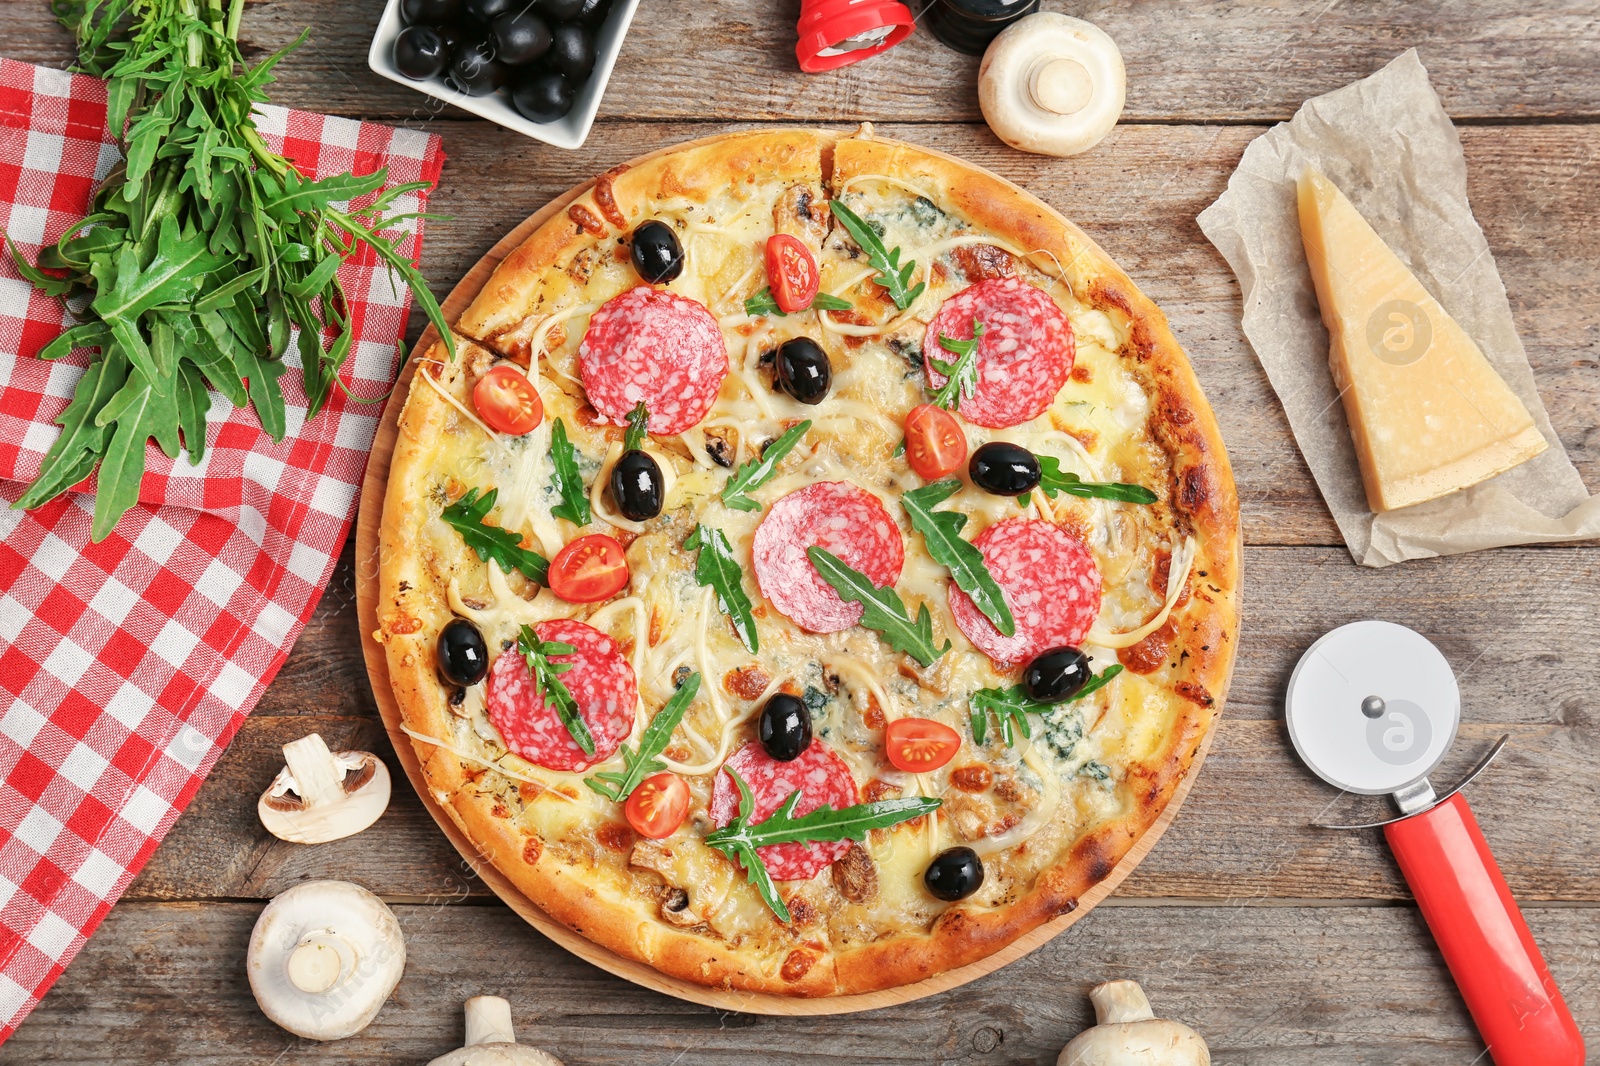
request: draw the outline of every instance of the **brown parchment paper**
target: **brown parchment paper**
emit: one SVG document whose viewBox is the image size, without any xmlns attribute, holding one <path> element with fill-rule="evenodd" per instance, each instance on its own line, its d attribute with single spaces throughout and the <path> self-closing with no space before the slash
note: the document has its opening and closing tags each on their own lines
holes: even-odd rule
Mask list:
<svg viewBox="0 0 1600 1066">
<path fill-rule="evenodd" d="M 1199 216 L 1199 225 L 1235 271 L 1243 292 L 1243 329 L 1286 410 L 1294 436 L 1356 562 L 1370 566 L 1507 545 L 1600 538 L 1600 495 L 1591 498 L 1552 428 L 1539 395 L 1493 257 L 1467 200 L 1465 160 L 1457 133 L 1413 48 L 1367 79 L 1308 101 L 1290 122 L 1280 124 L 1250 144 L 1222 196 Z M 1330 178 L 1478 345 L 1527 407 L 1550 446 L 1543 454 L 1484 483 L 1443 498 L 1379 515 L 1369 511 L 1342 404 L 1327 363 L 1328 343 L 1302 248 L 1294 184 L 1308 163 Z"/>
</svg>

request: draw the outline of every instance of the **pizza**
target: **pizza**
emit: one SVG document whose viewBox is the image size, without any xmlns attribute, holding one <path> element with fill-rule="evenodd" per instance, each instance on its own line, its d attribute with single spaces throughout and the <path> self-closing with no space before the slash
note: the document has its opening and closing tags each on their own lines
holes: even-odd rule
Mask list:
<svg viewBox="0 0 1600 1066">
<path fill-rule="evenodd" d="M 879 138 L 866 126 L 852 135 L 800 129 L 729 134 L 605 172 L 500 263 L 445 343 L 420 356 L 401 417 L 381 522 L 378 625 L 395 697 L 433 798 L 488 861 L 548 915 L 612 951 L 699 985 L 812 998 L 901 986 L 981 959 L 1075 908 L 1152 827 L 1186 776 L 1223 703 L 1237 639 L 1238 501 L 1216 422 L 1163 315 L 1086 235 L 1019 188 L 950 156 Z"/>
</svg>

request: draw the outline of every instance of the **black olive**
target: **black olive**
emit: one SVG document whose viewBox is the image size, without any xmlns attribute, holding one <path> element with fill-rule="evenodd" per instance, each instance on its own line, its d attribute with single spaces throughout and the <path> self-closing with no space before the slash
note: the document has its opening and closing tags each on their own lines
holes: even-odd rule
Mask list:
<svg viewBox="0 0 1600 1066">
<path fill-rule="evenodd" d="M 537 6 L 541 12 L 554 21 L 565 22 L 577 18 L 582 14 L 585 4 L 585 0 L 537 0 Z"/>
<path fill-rule="evenodd" d="M 564 76 L 555 71 L 540 71 L 524 79 L 513 88 L 511 95 L 513 105 L 521 115 L 531 121 L 540 123 L 556 121 L 569 112 L 573 102 L 570 86 Z"/>
<path fill-rule="evenodd" d="M 524 12 L 503 15 L 496 19 L 491 28 L 492 38 L 497 48 L 497 58 L 506 64 L 515 66 L 538 59 L 550 49 L 552 37 L 550 29 L 544 21 L 533 14 Z"/>
<path fill-rule="evenodd" d="M 460 27 L 454 23 L 446 23 L 433 26 L 434 30 L 438 33 L 452 57 L 462 41 L 462 35 Z"/>
<path fill-rule="evenodd" d="M 795 399 L 806 404 L 817 404 L 827 396 L 831 386 L 831 365 L 826 354 L 816 342 L 806 337 L 796 337 L 786 342 L 778 349 L 774 364 L 775 380 L 779 387 Z"/>
<path fill-rule="evenodd" d="M 401 75 L 414 80 L 426 80 L 440 75 L 450 63 L 450 51 L 441 34 L 432 27 L 424 25 L 412 25 L 403 30 L 396 38 L 394 46 L 394 62 Z"/>
<path fill-rule="evenodd" d="M 495 51 L 494 43 L 486 36 L 468 37 L 457 49 L 446 79 L 451 86 L 470 96 L 482 96 L 492 93 L 506 82 L 509 71 L 504 64 L 493 58 Z"/>
<path fill-rule="evenodd" d="M 635 449 L 624 452 L 612 469 L 609 482 L 611 493 L 621 514 L 632 521 L 643 521 L 659 516 L 663 505 L 665 486 L 661 469 L 654 458 L 642 450 Z"/>
<path fill-rule="evenodd" d="M 776 760 L 785 762 L 794 760 L 809 747 L 813 736 L 811 713 L 805 702 L 796 696 L 780 692 L 772 696 L 763 707 L 758 723 L 758 736 L 768 755 Z"/>
<path fill-rule="evenodd" d="M 1070 645 L 1051 649 L 1039 655 L 1028 664 L 1023 673 L 1024 688 L 1031 699 L 1042 702 L 1060 703 L 1075 695 L 1093 676 L 1088 656 Z"/>
<path fill-rule="evenodd" d="M 437 24 L 451 21 L 459 17 L 462 4 L 461 0 L 401 0 L 400 13 L 402 21 L 407 25 L 420 24 Z"/>
<path fill-rule="evenodd" d="M 636 270 L 645 281 L 657 284 L 669 283 L 680 275 L 684 264 L 681 244 L 670 226 L 658 220 L 647 220 L 636 227 L 632 234 L 631 260 Z"/>
<path fill-rule="evenodd" d="M 956 901 L 970 896 L 980 888 L 985 878 L 985 870 L 981 859 L 974 850 L 968 847 L 958 846 L 949 849 L 936 856 L 925 872 L 924 881 L 930 893 L 941 900 Z"/>
<path fill-rule="evenodd" d="M 446 680 L 463 687 L 475 685 L 485 677 L 489 666 L 487 645 L 479 628 L 468 619 L 456 618 L 445 625 L 438 638 L 436 652 L 440 672 Z"/>
<path fill-rule="evenodd" d="M 582 0 L 582 5 L 578 19 L 588 25 L 593 26 L 603 21 L 610 9 L 611 0 Z"/>
<path fill-rule="evenodd" d="M 1001 441 L 993 441 L 978 448 L 971 457 L 968 468 L 970 478 L 977 487 L 996 495 L 1019 496 L 1031 491 L 1040 482 L 1041 470 L 1037 458 L 1028 450 L 1017 445 Z"/>
<path fill-rule="evenodd" d="M 547 62 L 577 84 L 588 77 L 595 63 L 595 53 L 589 33 L 581 26 L 576 24 L 563 24 L 555 28 Z"/>
<path fill-rule="evenodd" d="M 518 5 L 515 0 L 463 0 L 463 10 L 467 18 L 487 26 L 499 17 L 512 11 Z"/>
</svg>

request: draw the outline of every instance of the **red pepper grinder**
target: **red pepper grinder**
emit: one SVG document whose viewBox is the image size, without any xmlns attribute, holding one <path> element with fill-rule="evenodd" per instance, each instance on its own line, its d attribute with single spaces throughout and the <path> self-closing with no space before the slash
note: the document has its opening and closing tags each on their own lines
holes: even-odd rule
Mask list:
<svg viewBox="0 0 1600 1066">
<path fill-rule="evenodd" d="M 895 0 L 803 0 L 798 26 L 797 58 L 803 72 L 817 72 L 829 70 L 853 63 L 885 51 L 910 35 L 914 27 L 913 15 L 906 5 Z"/>
</svg>

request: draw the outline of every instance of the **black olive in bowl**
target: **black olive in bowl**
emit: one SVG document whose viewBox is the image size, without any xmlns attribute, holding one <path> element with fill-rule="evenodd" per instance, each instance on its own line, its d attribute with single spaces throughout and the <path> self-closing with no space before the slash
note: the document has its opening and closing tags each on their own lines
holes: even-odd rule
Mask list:
<svg viewBox="0 0 1600 1066">
<path fill-rule="evenodd" d="M 515 0 L 463 0 L 463 9 L 467 18 L 486 26 L 501 16 L 527 6 L 525 2 L 519 3 Z"/>
<path fill-rule="evenodd" d="M 448 84 L 469 96 L 483 96 L 492 93 L 507 82 L 510 69 L 494 58 L 494 45 L 488 38 L 467 39 L 457 50 L 447 76 Z"/>
<path fill-rule="evenodd" d="M 397 37 L 394 46 L 394 64 L 401 74 L 413 80 L 427 80 L 441 75 L 451 62 L 451 51 L 441 34 L 431 26 L 421 25 L 412 25 L 403 30 Z"/>
<path fill-rule="evenodd" d="M 547 59 L 549 64 L 575 82 L 581 82 L 592 71 L 596 58 L 590 34 L 581 26 L 574 24 L 564 24 L 556 27 L 553 33 Z"/>
<path fill-rule="evenodd" d="M 491 36 L 496 48 L 496 59 L 514 67 L 542 57 L 551 48 L 552 32 L 544 21 L 530 12 L 519 12 L 499 16 L 492 25 Z"/>
<path fill-rule="evenodd" d="M 585 6 L 585 0 L 537 0 L 538 9 L 547 17 L 556 22 L 565 22 L 580 17 Z"/>
<path fill-rule="evenodd" d="M 541 71 L 530 75 L 520 81 L 511 91 L 512 102 L 516 110 L 529 121 L 541 123 L 555 121 L 565 116 L 573 107 L 573 94 L 567 79 L 557 71 Z"/>
<path fill-rule="evenodd" d="M 399 7 L 401 18 L 406 25 L 423 24 L 436 24 L 452 21 L 459 17 L 463 0 L 401 0 Z"/>
<path fill-rule="evenodd" d="M 583 0 L 582 8 L 577 19 L 592 28 L 602 22 L 610 10 L 611 0 Z"/>
</svg>

